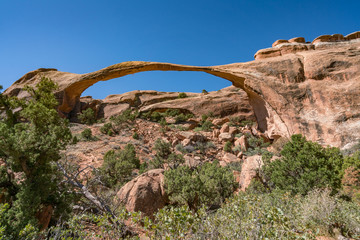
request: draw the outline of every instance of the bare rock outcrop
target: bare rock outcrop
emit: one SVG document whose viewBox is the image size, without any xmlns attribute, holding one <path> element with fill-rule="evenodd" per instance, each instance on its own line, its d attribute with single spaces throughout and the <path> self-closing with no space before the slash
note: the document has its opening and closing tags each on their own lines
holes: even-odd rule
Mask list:
<svg viewBox="0 0 360 240">
<path fill-rule="evenodd" d="M 298 132 L 304 135 L 310 140 L 316 141 L 322 144 L 340 147 L 359 139 L 360 127 L 360 32 L 355 32 L 346 36 L 342 39 L 340 35 L 334 35 L 326 41 L 313 43 L 303 43 L 301 39 L 287 43 L 281 43 L 270 49 L 258 51 L 255 61 L 208 67 L 201 67 L 152 62 L 126 62 L 113 65 L 95 72 L 84 74 L 76 74 L 57 71 L 53 69 L 41 69 L 28 73 L 6 90 L 5 94 L 22 97 L 26 97 L 26 93 L 22 89 L 25 84 L 34 85 L 44 76 L 49 77 L 60 85 L 56 95 L 60 103 L 58 108 L 64 115 L 71 113 L 79 102 L 81 94 L 84 90 L 99 81 L 104 81 L 139 72 L 159 70 L 166 71 L 202 71 L 229 80 L 236 87 L 245 91 L 255 114 L 259 129 L 267 138 L 276 139 L 282 136 L 287 137 Z"/>
<path fill-rule="evenodd" d="M 137 177 L 126 184 L 121 188 L 117 194 L 119 201 L 125 204 L 126 209 L 129 211 L 140 211 L 145 215 L 150 217 L 159 209 L 163 207 L 168 203 L 168 199 L 164 189 L 164 169 L 153 169 Z"/>
<path fill-rule="evenodd" d="M 247 157 L 243 163 L 242 166 L 241 172 L 239 178 L 240 189 L 243 191 L 244 191 L 248 188 L 250 184 L 252 179 L 256 176 L 257 172 L 258 169 L 262 167 L 263 163 L 262 158 L 260 155 L 255 155 L 253 156 Z"/>
</svg>

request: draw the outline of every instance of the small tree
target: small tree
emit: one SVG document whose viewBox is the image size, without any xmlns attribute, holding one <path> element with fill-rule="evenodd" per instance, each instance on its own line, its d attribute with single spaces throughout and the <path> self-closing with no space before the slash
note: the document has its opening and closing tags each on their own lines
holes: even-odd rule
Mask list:
<svg viewBox="0 0 360 240">
<path fill-rule="evenodd" d="M 96 118 L 94 110 L 90 108 L 85 109 L 87 110 L 82 111 L 82 113 L 80 113 L 78 117 L 81 122 L 88 125 L 92 125 L 92 124 L 96 123 Z"/>
<path fill-rule="evenodd" d="M 127 144 L 123 150 L 117 152 L 113 150 L 108 151 L 104 157 L 104 161 L 102 165 L 99 170 L 100 176 L 103 182 L 109 187 L 121 186 L 123 184 L 131 178 L 132 171 L 140 167 L 140 162 L 136 155 L 135 147 L 131 144 Z"/>
<path fill-rule="evenodd" d="M 337 192 L 341 187 L 341 172 L 343 160 L 343 157 L 338 148 L 324 148 L 319 144 L 307 140 L 302 136 L 298 134 L 291 137 L 291 141 L 286 144 L 281 152 L 281 158 L 272 162 L 267 161 L 263 168 L 267 180 L 271 188 L 278 188 L 284 190 L 289 191 L 293 194 L 306 194 L 311 190 L 315 188 L 321 188 L 330 187 L 333 193 Z"/>
<path fill-rule="evenodd" d="M 31 229 L 35 231 L 46 226 L 39 226 L 38 218 L 45 209 L 53 209 L 52 216 L 58 216 L 69 210 L 69 192 L 61 182 L 62 177 L 55 164 L 61 158 L 60 153 L 72 138 L 68 123 L 69 122 L 59 117 L 55 108 L 59 104 L 52 93 L 58 86 L 48 78 L 42 78 L 35 88 L 29 87 L 24 88 L 32 96 L 28 102 L 0 94 L 0 158 L 3 162 L 0 186 L 0 191 L 5 193 L 7 197 L 5 201 L 8 205 L 1 218 L 4 232 L 8 239 L 19 239 L 20 231 L 24 234 Z M 20 111 L 12 111 L 20 106 Z"/>
</svg>

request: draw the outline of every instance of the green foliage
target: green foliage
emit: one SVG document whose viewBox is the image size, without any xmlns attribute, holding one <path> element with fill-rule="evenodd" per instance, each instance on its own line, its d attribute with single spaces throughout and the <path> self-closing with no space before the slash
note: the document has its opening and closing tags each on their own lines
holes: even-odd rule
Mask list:
<svg viewBox="0 0 360 240">
<path fill-rule="evenodd" d="M 202 91 L 203 94 L 208 94 L 208 91 L 204 89 Z"/>
<path fill-rule="evenodd" d="M 201 122 L 203 123 L 209 118 L 206 114 L 202 114 L 201 119 L 202 119 Z"/>
<path fill-rule="evenodd" d="M 180 94 L 179 92 L 178 98 L 184 98 L 188 97 L 186 93 L 182 92 Z"/>
<path fill-rule="evenodd" d="M 165 172 L 165 176 L 166 190 L 169 195 L 170 201 L 174 204 L 188 205 L 192 209 L 196 209 L 202 205 L 200 204 L 205 204 L 209 206 L 214 205 L 218 205 L 231 195 L 235 187 L 233 175 L 229 169 L 220 167 L 217 162 L 212 163 L 206 163 L 194 169 L 189 168 L 188 166 L 181 166 L 175 169 L 172 169 Z"/>
<path fill-rule="evenodd" d="M 138 111 L 134 111 L 130 109 L 127 109 L 120 114 L 116 116 L 111 117 L 110 119 L 112 123 L 113 127 L 112 127 L 114 132 L 117 133 L 119 129 L 121 129 L 124 125 L 128 124 L 132 124 L 139 115 Z"/>
<path fill-rule="evenodd" d="M 258 194 L 240 193 L 231 198 L 219 209 L 216 212 L 206 211 L 204 207 L 196 211 L 191 210 L 185 206 L 165 208 L 159 211 L 155 216 L 154 222 L 146 225 L 147 229 L 153 230 L 153 238 L 165 236 L 169 238 L 180 239 L 292 239 L 316 239 L 317 236 L 334 236 L 337 227 L 343 236 L 355 239 L 360 238 L 360 206 L 349 202 L 342 201 L 338 197 L 329 195 L 329 191 L 317 191 L 311 192 L 306 198 L 300 195 L 292 196 L 287 193 L 275 192 L 268 194 Z"/>
<path fill-rule="evenodd" d="M 81 111 L 83 112 L 79 114 L 78 117 L 81 122 L 88 125 L 92 125 L 92 124 L 96 123 L 96 118 L 94 110 L 90 108 L 85 109 L 87 110 Z"/>
<path fill-rule="evenodd" d="M 175 117 L 176 123 L 186 122 L 188 119 L 194 117 L 194 115 L 192 114 L 187 114 L 181 113 Z"/>
<path fill-rule="evenodd" d="M 213 130 L 211 128 L 213 125 L 211 121 L 205 120 L 207 121 L 204 121 L 201 127 L 201 130 L 204 131 L 209 131 Z"/>
<path fill-rule="evenodd" d="M 311 190 L 315 188 L 321 188 L 330 187 L 333 193 L 337 192 L 341 187 L 341 174 L 343 157 L 338 148 L 324 148 L 318 144 L 307 140 L 302 135 L 293 135 L 290 142 L 286 144 L 281 152 L 282 158 L 271 162 L 267 161 L 263 168 L 264 173 L 271 188 L 278 188 L 284 190 L 289 191 L 293 194 L 306 194 Z"/>
<path fill-rule="evenodd" d="M 163 120 L 163 117 L 161 113 L 159 112 L 153 112 L 151 115 L 151 120 L 155 122 L 159 122 L 162 118 Z"/>
<path fill-rule="evenodd" d="M 262 155 L 269 152 L 265 149 L 266 148 L 271 144 L 269 143 L 264 143 L 264 142 L 263 138 L 260 137 L 258 138 L 249 134 L 247 137 L 249 146 L 247 151 L 244 154 L 248 156 L 258 155 Z"/>
<path fill-rule="evenodd" d="M 135 139 L 138 140 L 140 138 L 138 133 L 136 132 L 134 132 L 132 136 L 134 140 Z"/>
<path fill-rule="evenodd" d="M 131 175 L 133 170 L 140 167 L 140 162 L 136 155 L 135 147 L 131 144 L 127 144 L 123 150 L 117 151 L 111 150 L 106 153 L 104 157 L 104 161 L 102 165 L 99 169 L 99 174 L 102 181 L 107 186 L 111 188 L 122 185 L 126 182 L 131 179 Z"/>
<path fill-rule="evenodd" d="M 81 137 L 86 141 L 91 141 L 93 138 L 92 132 L 90 128 L 85 128 L 81 133 Z"/>
<path fill-rule="evenodd" d="M 43 208 L 50 205 L 54 207 L 53 217 L 65 216 L 68 211 L 71 197 L 68 190 L 62 181 L 62 177 L 57 168 L 56 163 L 60 158 L 60 152 L 72 139 L 71 133 L 66 120 L 60 118 L 55 107 L 59 104 L 52 93 L 58 86 L 48 78 L 42 78 L 35 88 L 29 87 L 24 88 L 31 94 L 30 100 L 26 101 L 8 97 L 0 94 L 0 142 L 0 157 L 5 163 L 5 171 L 0 183 L 0 192 L 6 192 L 8 207 L 1 215 L 2 222 L 0 227 L 8 239 L 19 239 L 21 234 L 25 239 L 25 235 L 38 230 L 39 225 L 36 216 Z M 21 107 L 21 111 L 12 112 L 17 107 Z M 15 172 L 18 176 L 15 180 Z"/>
<path fill-rule="evenodd" d="M 156 152 L 155 156 L 150 163 L 152 169 L 153 168 L 164 168 L 164 164 L 169 164 L 167 165 L 171 168 L 176 168 L 185 161 L 183 155 L 179 154 L 172 153 L 171 147 L 170 143 L 163 140 L 159 138 L 159 139 L 156 140 L 153 148 Z"/>
<path fill-rule="evenodd" d="M 112 136 L 114 135 L 114 131 L 113 128 L 112 123 L 106 123 L 100 128 L 100 132 L 107 135 Z"/>
<path fill-rule="evenodd" d="M 232 150 L 232 143 L 229 141 L 227 141 L 224 146 L 223 150 L 226 152 L 231 152 Z"/>
</svg>

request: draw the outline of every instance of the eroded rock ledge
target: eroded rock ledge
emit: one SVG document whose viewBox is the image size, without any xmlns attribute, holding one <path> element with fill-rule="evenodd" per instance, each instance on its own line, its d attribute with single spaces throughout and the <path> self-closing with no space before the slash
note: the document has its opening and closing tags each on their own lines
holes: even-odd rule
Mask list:
<svg viewBox="0 0 360 240">
<path fill-rule="evenodd" d="M 59 89 L 56 95 L 59 101 L 59 109 L 65 116 L 69 116 L 79 102 L 81 94 L 87 88 L 98 82 L 120 77 L 138 72 L 159 70 L 164 71 L 202 71 L 231 81 L 235 87 L 245 90 L 258 122 L 259 129 L 269 137 L 275 139 L 281 136 L 289 136 L 296 133 L 302 133 L 309 139 L 323 144 L 341 147 L 348 143 L 356 141 L 360 138 L 360 46 L 359 31 L 342 38 L 338 35 L 321 36 L 311 43 L 303 43 L 303 39 L 296 38 L 287 42 L 280 41 L 271 50 L 280 48 L 281 55 L 276 57 L 258 58 L 254 61 L 249 62 L 207 67 L 188 66 L 168 63 L 146 62 L 127 62 L 116 64 L 94 72 L 83 74 L 77 74 L 57 71 L 56 69 L 39 69 L 25 75 L 6 90 L 5 94 L 27 97 L 26 92 L 21 91 L 25 84 L 34 85 L 44 76 L 50 78 L 59 84 Z"/>
</svg>

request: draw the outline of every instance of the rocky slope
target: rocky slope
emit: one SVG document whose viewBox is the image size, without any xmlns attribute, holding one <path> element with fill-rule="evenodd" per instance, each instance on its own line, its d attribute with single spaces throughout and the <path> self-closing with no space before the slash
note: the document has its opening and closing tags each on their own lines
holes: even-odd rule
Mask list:
<svg viewBox="0 0 360 240">
<path fill-rule="evenodd" d="M 27 84 L 33 85 L 43 76 L 49 77 L 60 85 L 57 95 L 60 103 L 59 109 L 64 115 L 69 116 L 79 103 L 81 94 L 85 89 L 99 81 L 104 81 L 139 72 L 156 70 L 167 71 L 202 71 L 231 81 L 233 85 L 244 90 L 248 97 L 256 117 L 259 130 L 272 139 L 276 139 L 282 136 L 288 137 L 296 133 L 301 133 L 311 140 L 327 145 L 342 147 L 359 139 L 360 127 L 360 32 L 355 32 L 344 37 L 339 34 L 320 36 L 311 43 L 307 43 L 301 38 L 279 41 L 275 42 L 273 48 L 259 51 L 255 56 L 255 61 L 208 67 L 200 67 L 180 65 L 167 63 L 145 62 L 126 62 L 113 65 L 95 72 L 84 74 L 79 74 L 60 72 L 54 69 L 39 69 L 25 75 L 4 92 L 8 94 L 26 98 L 26 93 L 20 89 Z"/>
</svg>

